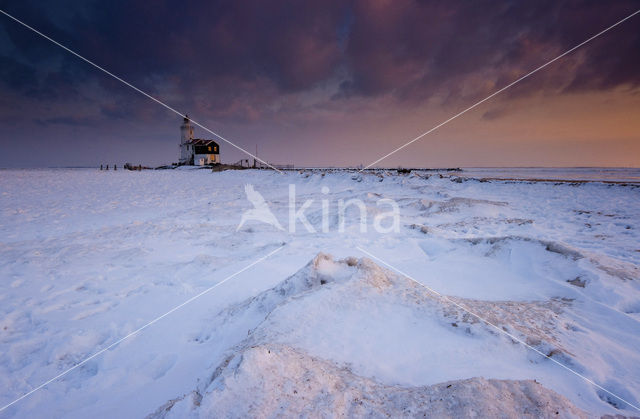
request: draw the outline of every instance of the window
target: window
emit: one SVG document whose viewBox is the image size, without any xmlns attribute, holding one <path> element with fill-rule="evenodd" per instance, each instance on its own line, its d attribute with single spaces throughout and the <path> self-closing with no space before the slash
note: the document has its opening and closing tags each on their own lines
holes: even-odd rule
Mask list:
<svg viewBox="0 0 640 419">
<path fill-rule="evenodd" d="M 211 152 L 212 151 L 212 147 L 210 146 L 208 146 L 208 151 Z"/>
</svg>

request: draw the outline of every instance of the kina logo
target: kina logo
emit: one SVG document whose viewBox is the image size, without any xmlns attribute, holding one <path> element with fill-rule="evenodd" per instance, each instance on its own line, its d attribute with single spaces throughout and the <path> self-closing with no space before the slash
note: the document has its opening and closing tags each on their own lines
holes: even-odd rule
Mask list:
<svg viewBox="0 0 640 419">
<path fill-rule="evenodd" d="M 240 230 L 247 221 L 257 221 L 265 223 L 275 227 L 280 230 L 284 230 L 284 229 L 270 209 L 267 203 L 262 195 L 254 189 L 253 185 L 247 184 L 244 188 L 248 200 L 254 207 L 243 212 L 241 219 L 236 231 Z"/>
</svg>

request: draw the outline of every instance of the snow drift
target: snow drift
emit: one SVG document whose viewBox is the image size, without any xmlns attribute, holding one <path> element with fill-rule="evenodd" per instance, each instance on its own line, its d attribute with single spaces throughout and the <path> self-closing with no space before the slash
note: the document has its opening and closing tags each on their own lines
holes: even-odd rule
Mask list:
<svg viewBox="0 0 640 419">
<path fill-rule="evenodd" d="M 304 269 L 275 287 L 220 313 L 218 324 L 233 323 L 248 330 L 247 338 L 231 350 L 202 387 L 185 396 L 171 400 L 154 412 L 150 417 L 230 417 L 287 415 L 316 416 L 364 415 L 377 417 L 426 416 L 432 417 L 497 416 L 540 417 L 544 416 L 583 417 L 584 413 L 564 397 L 532 380 L 501 380 L 471 377 L 430 385 L 407 385 L 412 374 L 404 374 L 394 367 L 414 369 L 427 373 L 435 364 L 433 358 L 425 370 L 424 361 L 433 356 L 437 358 L 457 344 L 487 344 L 487 339 L 504 345 L 504 338 L 445 298 L 432 293 L 423 286 L 380 267 L 368 259 L 349 258 L 335 262 L 330 255 L 319 254 Z M 568 302 L 483 302 L 458 299 L 457 304 L 468 304 L 480 316 L 511 330 L 538 346 L 547 346 L 554 355 L 567 353 L 554 333 L 558 314 Z M 394 346 L 380 334 L 393 338 L 412 336 L 414 341 L 425 335 L 425 325 L 428 331 L 447 329 L 445 336 L 438 336 L 439 344 L 417 348 L 418 352 L 412 352 L 413 342 L 397 340 Z M 486 356 L 486 349 L 482 350 L 475 356 Z M 406 330 L 399 333 L 390 326 Z M 366 319 L 374 319 L 375 328 Z M 410 365 L 413 360 L 423 365 Z"/>
<path fill-rule="evenodd" d="M 248 348 L 234 357 L 213 381 L 208 392 L 203 396 L 196 391 L 185 397 L 170 401 L 149 417 L 156 418 L 213 417 L 269 417 L 282 416 L 313 417 L 423 417 L 446 418 L 475 417 L 525 417 L 529 418 L 552 417 L 587 417 L 587 415 L 562 396 L 544 387 L 533 380 L 489 380 L 477 378 L 447 382 L 431 386 L 409 387 L 384 385 L 374 380 L 355 375 L 351 370 L 284 345 L 261 345 Z"/>
</svg>

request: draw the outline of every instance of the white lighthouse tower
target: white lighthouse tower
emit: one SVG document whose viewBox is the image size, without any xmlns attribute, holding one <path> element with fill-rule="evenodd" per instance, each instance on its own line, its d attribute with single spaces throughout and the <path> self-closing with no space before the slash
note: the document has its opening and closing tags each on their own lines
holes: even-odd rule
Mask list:
<svg viewBox="0 0 640 419">
<path fill-rule="evenodd" d="M 187 115 L 184 116 L 183 123 L 180 127 L 181 136 L 180 151 L 180 164 L 194 164 L 191 160 L 193 155 L 193 150 L 189 149 L 194 146 L 190 144 L 193 139 L 193 128 Z"/>
</svg>

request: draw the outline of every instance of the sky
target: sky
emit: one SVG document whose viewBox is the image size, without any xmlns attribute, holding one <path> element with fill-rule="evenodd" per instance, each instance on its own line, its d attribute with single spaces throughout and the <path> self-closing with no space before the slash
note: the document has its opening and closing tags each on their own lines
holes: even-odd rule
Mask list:
<svg viewBox="0 0 640 419">
<path fill-rule="evenodd" d="M 243 148 L 272 163 L 302 166 L 365 166 L 639 9 L 640 1 L 482 1 L 351 0 L 265 1 L 71 1 L 0 0 L 0 8 Z M 385 167 L 640 166 L 640 13 L 615 28 L 377 164 Z M 180 117 L 17 23 L 0 14 L 0 167 L 47 167 L 134 163 L 152 166 L 178 161 Z M 220 140 L 222 162 L 233 163 L 247 156 Z M 196 127 L 195 137 L 215 140 L 214 136 Z"/>
</svg>

